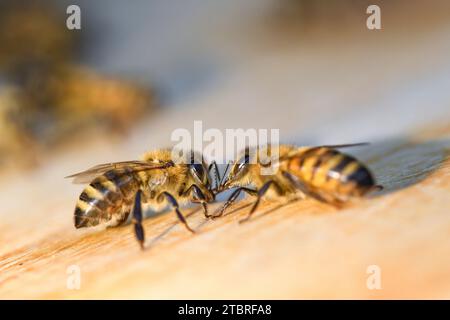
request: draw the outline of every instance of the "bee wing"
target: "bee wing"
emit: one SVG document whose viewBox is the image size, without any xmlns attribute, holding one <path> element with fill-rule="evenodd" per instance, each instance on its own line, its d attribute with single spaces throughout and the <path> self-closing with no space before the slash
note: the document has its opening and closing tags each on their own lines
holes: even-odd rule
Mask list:
<svg viewBox="0 0 450 320">
<path fill-rule="evenodd" d="M 369 145 L 371 143 L 367 142 L 363 142 L 361 143 L 345 144 L 329 145 L 325 145 L 310 147 L 306 147 L 309 150 L 306 150 L 309 154 L 310 151 L 316 150 L 320 148 L 327 148 L 334 149 L 345 148 L 361 146 Z M 279 162 L 284 161 L 292 158 L 299 155 L 300 154 L 305 154 L 305 147 L 302 147 L 294 151 L 283 157 L 280 157 Z"/>
<path fill-rule="evenodd" d="M 147 170 L 168 168 L 166 167 L 174 165 L 170 163 L 152 163 L 141 161 L 135 160 L 137 161 L 128 161 L 100 164 L 93 167 L 84 171 L 67 176 L 64 178 L 73 178 L 73 183 L 78 184 L 83 184 L 88 183 L 97 177 L 105 173 L 110 170 L 115 169 L 127 168 L 133 172 Z"/>
<path fill-rule="evenodd" d="M 369 145 L 371 143 L 367 142 L 363 142 L 361 143 L 346 144 L 328 145 L 324 145 L 316 147 L 317 148 L 321 148 L 323 147 L 336 149 L 340 148 L 344 148 L 353 147 Z"/>
</svg>

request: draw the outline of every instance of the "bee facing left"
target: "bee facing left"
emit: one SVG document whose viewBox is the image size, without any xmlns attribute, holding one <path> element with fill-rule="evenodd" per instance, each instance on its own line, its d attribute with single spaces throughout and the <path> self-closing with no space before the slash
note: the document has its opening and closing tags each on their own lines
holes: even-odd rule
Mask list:
<svg viewBox="0 0 450 320">
<path fill-rule="evenodd" d="M 67 177 L 74 178 L 73 183 L 89 183 L 79 197 L 74 214 L 75 228 L 90 227 L 102 224 L 112 227 L 120 225 L 125 222 L 131 213 L 136 237 L 141 247 L 144 248 L 145 235 L 142 225 L 142 203 L 146 203 L 159 210 L 169 204 L 174 208 L 178 218 L 190 232 L 194 232 L 189 226 L 179 208 L 181 203 L 201 203 L 204 213 L 208 218 L 207 203 L 214 200 L 214 194 L 211 189 L 211 178 L 209 173 L 212 166 L 208 168 L 201 155 L 192 151 L 190 163 L 177 164 L 172 161 L 172 151 L 167 149 L 163 149 L 146 153 L 141 161 L 128 161 L 97 165 L 87 170 Z"/>
<path fill-rule="evenodd" d="M 221 216 L 227 207 L 235 201 L 242 191 L 252 196 L 256 196 L 256 200 L 248 216 L 240 222 L 248 221 L 258 206 L 262 197 L 272 198 L 277 197 L 283 197 L 293 199 L 303 198 L 307 196 L 339 208 L 345 204 L 355 199 L 360 198 L 373 191 L 382 189 L 382 185 L 376 185 L 375 180 L 371 172 L 362 162 L 335 149 L 365 145 L 368 143 L 351 144 L 310 147 L 299 147 L 288 145 L 270 146 L 272 145 L 262 146 L 252 149 L 246 148 L 238 159 L 233 162 L 228 175 L 224 174 L 225 179 L 221 179 L 220 184 L 215 192 L 221 192 L 228 189 L 235 188 L 228 199 L 217 214 L 212 218 Z M 262 174 L 262 167 L 268 167 L 261 162 L 260 155 L 274 156 L 279 155 L 271 165 L 279 169 L 270 174 Z"/>
</svg>

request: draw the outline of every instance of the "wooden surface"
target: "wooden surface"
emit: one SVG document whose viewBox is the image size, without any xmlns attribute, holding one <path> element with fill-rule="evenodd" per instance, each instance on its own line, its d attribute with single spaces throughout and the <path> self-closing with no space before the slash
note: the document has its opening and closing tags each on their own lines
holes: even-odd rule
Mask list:
<svg viewBox="0 0 450 320">
<path fill-rule="evenodd" d="M 75 230 L 66 222 L 55 231 L 45 233 L 45 222 L 41 221 L 22 234 L 27 239 L 2 239 L 3 243 L 18 246 L 13 251 L 2 248 L 0 284 L 0 296 L 4 298 L 342 298 L 450 298 L 450 243 L 448 239 L 450 232 L 450 127 L 425 134 L 427 139 L 412 137 L 411 141 L 377 153 L 383 146 L 372 148 L 373 156 L 368 161 L 385 187 L 385 194 L 366 200 L 339 211 L 311 200 L 293 203 L 276 210 L 277 203 L 265 203 L 250 223 L 239 225 L 237 221 L 244 216 L 248 207 L 235 211 L 218 220 L 208 222 L 200 212 L 190 216 L 189 221 L 198 234 L 192 235 L 176 222 L 176 217 L 169 213 L 145 220 L 144 226 L 147 236 L 147 251 L 141 252 L 134 238 L 130 225 L 102 231 Z M 382 269 L 382 290 L 368 290 L 366 283 L 368 275 L 366 271 L 369 265 L 377 265 Z M 66 289 L 66 270 L 72 264 L 81 268 L 81 290 Z M 234 205 L 235 210 L 249 202 L 245 200 Z M 25 245 L 18 244 L 29 239 L 36 239 Z"/>
<path fill-rule="evenodd" d="M 383 11 L 383 32 L 368 33 L 361 18 L 349 27 L 357 34 L 311 34 L 296 42 L 291 38 L 266 41 L 250 33 L 250 41 L 241 33 L 231 47 L 219 47 L 226 40 L 221 38 L 211 45 L 223 55 L 233 56 L 225 65 L 232 65 L 226 76 L 205 89 L 203 94 L 175 101 L 162 113 L 146 120 L 124 140 L 113 140 L 105 136 L 82 137 L 75 144 L 40 158 L 41 167 L 33 171 L 4 172 L 0 178 L 0 298 L 50 299 L 99 298 L 365 298 L 450 298 L 450 105 L 448 53 L 450 49 L 448 10 L 433 10 L 427 5 L 418 11 L 433 19 L 413 18 L 410 10 L 401 10 L 404 20 L 396 21 L 394 13 Z M 350 151 L 369 165 L 379 182 L 385 186 L 383 193 L 339 211 L 308 199 L 279 208 L 276 202 L 264 202 L 251 222 L 239 226 L 238 220 L 246 214 L 249 198 L 238 202 L 230 213 L 221 219 L 208 222 L 199 212 L 187 218 L 197 234 L 193 235 L 186 231 L 171 211 L 147 218 L 144 223 L 147 250 L 142 253 L 134 238 L 131 225 L 105 230 L 76 230 L 73 226 L 73 209 L 82 186 L 72 185 L 62 177 L 99 163 L 133 159 L 146 150 L 168 146 L 171 131 L 177 128 L 192 128 L 193 120 L 203 120 L 205 128 L 280 128 L 282 141 L 293 143 L 326 144 L 372 141 L 371 146 Z M 381 290 L 368 290 L 366 283 L 368 278 L 367 267 L 377 264 L 381 271 Z M 67 288 L 70 266 L 77 266 L 81 272 L 81 287 L 78 291 Z M 123 48 L 130 48 L 124 39 Z"/>
</svg>

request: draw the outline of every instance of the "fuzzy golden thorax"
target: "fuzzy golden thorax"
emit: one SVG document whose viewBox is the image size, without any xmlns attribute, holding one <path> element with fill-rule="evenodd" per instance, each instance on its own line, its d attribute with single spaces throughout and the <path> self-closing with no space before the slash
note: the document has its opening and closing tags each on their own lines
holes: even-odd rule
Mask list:
<svg viewBox="0 0 450 320">
<path fill-rule="evenodd" d="M 142 159 L 147 162 L 165 164 L 173 164 L 162 170 L 146 171 L 139 173 L 143 183 L 144 194 L 148 200 L 154 199 L 158 201 L 157 197 L 163 192 L 167 192 L 171 194 L 183 203 L 191 201 L 195 195 L 194 191 L 191 187 L 194 185 L 200 189 L 208 202 L 214 198 L 210 189 L 211 188 L 206 163 L 193 163 L 174 163 L 172 157 L 172 150 L 168 149 L 161 149 L 148 152 L 143 155 Z M 193 153 L 193 159 L 202 159 L 201 155 L 197 153 Z"/>
</svg>

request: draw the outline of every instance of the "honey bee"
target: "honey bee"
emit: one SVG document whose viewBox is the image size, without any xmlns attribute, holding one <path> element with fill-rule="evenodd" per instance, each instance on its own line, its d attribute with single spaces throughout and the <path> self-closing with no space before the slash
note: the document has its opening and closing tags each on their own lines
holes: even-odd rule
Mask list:
<svg viewBox="0 0 450 320">
<path fill-rule="evenodd" d="M 144 113 L 153 111 L 157 105 L 156 93 L 150 88 L 139 85 L 135 82 L 108 76 L 101 75 L 85 67 L 73 65 L 61 65 L 54 72 L 44 79 L 46 86 L 46 95 L 54 104 L 54 112 L 62 128 L 78 128 L 83 124 L 90 124 L 90 121 L 104 126 L 109 131 L 120 133 L 126 132 Z"/>
<path fill-rule="evenodd" d="M 66 18 L 61 7 L 54 2 L 29 0 L 22 1 L 0 1 L 0 42 L 2 45 L 2 50 L 0 50 L 0 70 L 6 72 L 8 76 L 18 80 L 23 78 L 31 69 L 37 68 L 41 69 L 70 60 L 74 59 L 78 50 L 83 44 L 79 34 L 61 26 L 64 25 Z"/>
<path fill-rule="evenodd" d="M 180 204 L 191 202 L 201 204 L 206 217 L 210 217 L 207 208 L 207 203 L 215 199 L 212 190 L 210 172 L 214 165 L 207 167 L 201 155 L 196 152 L 191 152 L 191 162 L 179 164 L 172 161 L 172 155 L 170 149 L 163 149 L 145 153 L 141 161 L 127 161 L 97 165 L 85 171 L 71 175 L 65 178 L 74 178 L 73 183 L 89 183 L 80 195 L 74 211 L 74 223 L 76 228 L 90 227 L 102 224 L 112 227 L 124 224 L 131 212 L 135 235 L 142 249 L 144 248 L 145 235 L 142 225 L 142 203 L 148 204 L 159 210 L 168 204 L 173 207 L 178 218 L 189 231 L 193 232 L 180 210 Z"/>
<path fill-rule="evenodd" d="M 288 145 L 272 146 L 268 145 L 254 149 L 246 148 L 239 158 L 233 162 L 227 176 L 228 166 L 224 175 L 225 179 L 221 180 L 217 191 L 219 192 L 236 187 L 228 199 L 220 209 L 213 217 L 221 216 L 224 212 L 237 198 L 242 191 L 257 198 L 247 217 L 239 222 L 248 221 L 257 208 L 262 197 L 272 198 L 282 196 L 289 198 L 295 198 L 308 196 L 325 203 L 340 207 L 354 198 L 362 197 L 371 191 L 383 189 L 381 185 L 376 185 L 373 175 L 366 166 L 353 157 L 335 149 L 340 148 L 358 146 L 367 143 L 306 147 L 299 147 Z M 274 147 L 278 147 L 278 160 L 270 164 L 278 169 L 274 174 L 268 175 L 261 174 L 262 165 L 259 158 L 261 154 L 270 157 L 274 152 Z"/>
</svg>

